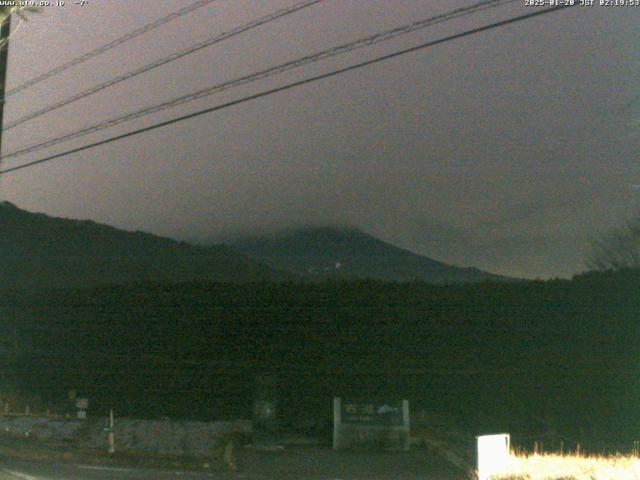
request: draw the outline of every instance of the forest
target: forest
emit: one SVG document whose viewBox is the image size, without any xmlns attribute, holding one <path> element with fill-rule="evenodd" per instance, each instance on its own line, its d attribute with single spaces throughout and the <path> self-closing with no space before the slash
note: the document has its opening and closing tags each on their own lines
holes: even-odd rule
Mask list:
<svg viewBox="0 0 640 480">
<path fill-rule="evenodd" d="M 637 414 L 640 391 L 639 321 L 640 317 L 640 269 L 624 269 L 614 272 L 587 273 L 568 280 L 506 282 L 437 286 L 420 282 L 328 281 L 317 284 L 264 282 L 245 284 L 205 283 L 168 284 L 148 283 L 81 290 L 54 290 L 47 292 L 5 292 L 0 296 L 5 341 L 4 354 L 10 367 L 5 373 L 5 385 L 14 385 L 49 405 L 72 388 L 91 399 L 90 413 L 99 415 L 114 407 L 123 416 L 207 419 L 250 417 L 256 377 L 267 374 L 277 377 L 280 418 L 284 426 L 307 426 L 321 430 L 331 423 L 331 397 L 409 398 L 413 412 L 423 411 L 447 417 L 453 423 L 473 433 L 509 431 L 516 435 L 557 433 L 573 438 L 597 438 L 604 442 L 636 439 L 640 419 Z"/>
</svg>

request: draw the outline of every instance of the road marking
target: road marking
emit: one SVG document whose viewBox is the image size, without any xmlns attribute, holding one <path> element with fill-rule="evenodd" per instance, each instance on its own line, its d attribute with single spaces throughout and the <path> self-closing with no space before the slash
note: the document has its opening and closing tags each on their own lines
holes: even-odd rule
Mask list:
<svg viewBox="0 0 640 480">
<path fill-rule="evenodd" d="M 22 480 L 44 480 L 40 477 L 36 477 L 19 472 L 3 468 L 2 467 L 2 471 L 10 475 Z"/>
<path fill-rule="evenodd" d="M 134 470 L 130 468 L 118 467 L 108 467 L 98 466 L 82 465 L 78 465 L 79 470 L 80 469 L 90 470 L 111 471 L 130 472 L 134 471 Z"/>
<path fill-rule="evenodd" d="M 103 471 L 126 472 L 134 472 L 143 470 L 145 469 L 137 469 L 121 467 L 105 467 L 101 466 L 81 465 L 77 465 L 78 469 L 92 470 Z M 210 477 L 214 477 L 214 474 L 202 472 L 170 471 L 159 470 L 163 473 L 167 473 L 179 476 L 198 476 L 200 477 L 205 476 Z M 41 479 L 32 479 L 35 480 L 43 480 Z M 27 480 L 33 480 L 31 479 L 24 479 Z"/>
<path fill-rule="evenodd" d="M 170 471 L 166 473 L 170 473 L 179 476 L 197 476 L 201 478 L 204 476 L 213 478 L 216 475 L 209 473 L 203 472 L 199 472 L 177 471 Z"/>
</svg>

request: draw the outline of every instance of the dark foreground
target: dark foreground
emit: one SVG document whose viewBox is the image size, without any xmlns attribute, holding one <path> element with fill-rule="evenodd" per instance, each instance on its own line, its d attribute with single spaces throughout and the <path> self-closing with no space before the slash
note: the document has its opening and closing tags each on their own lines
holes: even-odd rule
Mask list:
<svg viewBox="0 0 640 480">
<path fill-rule="evenodd" d="M 259 451 L 246 449 L 238 452 L 236 458 L 238 467 L 236 471 L 203 468 L 199 471 L 192 470 L 139 468 L 109 465 L 100 465 L 7 459 L 0 459 L 2 470 L 0 480 L 28 479 L 83 480 L 173 479 L 177 478 L 194 479 L 212 479 L 317 480 L 361 480 L 411 479 L 430 480 L 454 480 L 467 478 L 465 474 L 452 468 L 439 458 L 429 455 L 422 449 L 399 453 L 337 452 L 327 448 L 309 447 L 300 447 L 279 451 Z"/>
</svg>

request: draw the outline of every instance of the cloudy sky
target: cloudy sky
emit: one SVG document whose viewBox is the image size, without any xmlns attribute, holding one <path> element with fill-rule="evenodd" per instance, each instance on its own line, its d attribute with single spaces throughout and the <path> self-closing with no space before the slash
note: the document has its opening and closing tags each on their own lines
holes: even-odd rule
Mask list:
<svg viewBox="0 0 640 480">
<path fill-rule="evenodd" d="M 92 219 L 130 230 L 143 230 L 176 238 L 204 239 L 273 231 L 299 225 L 349 224 L 410 250 L 457 265 L 471 265 L 498 273 L 532 278 L 565 277 L 583 270 L 583 259 L 592 238 L 628 219 L 640 206 L 638 148 L 640 144 L 640 53 L 639 44 L 640 7 L 595 7 L 568 9 L 444 44 L 361 69 L 0 177 L 1 196 L 24 209 L 72 218 Z M 127 81 L 10 130 L 3 135 L 4 153 L 326 48 L 475 3 L 471 0 L 327 0 Z M 292 0 L 219 0 L 8 98 L 5 110 L 6 123 L 107 80 L 296 2 Z M 48 7 L 17 27 L 10 44 L 8 89 L 187 5 L 193 0 L 90 0 L 82 7 L 69 0 L 64 7 Z M 215 95 L 32 154 L 3 161 L 6 168 L 289 82 L 533 10 L 521 0 Z"/>
</svg>

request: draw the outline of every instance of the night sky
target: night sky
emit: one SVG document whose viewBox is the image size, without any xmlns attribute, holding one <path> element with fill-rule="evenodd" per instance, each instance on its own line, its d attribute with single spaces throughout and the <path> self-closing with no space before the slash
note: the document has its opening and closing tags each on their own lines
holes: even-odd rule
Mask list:
<svg viewBox="0 0 640 480">
<path fill-rule="evenodd" d="M 593 7 L 568 9 L 448 43 L 111 144 L 0 177 L 2 197 L 24 209 L 62 217 L 90 219 L 130 230 L 143 230 L 175 238 L 201 240 L 272 231 L 298 225 L 351 225 L 420 254 L 461 266 L 471 265 L 501 274 L 532 278 L 565 277 L 580 272 L 591 240 L 637 213 L 640 206 L 638 148 L 640 144 L 640 55 L 638 37 L 640 7 Z M 474 3 L 470 1 L 328 0 L 118 85 L 6 132 L 2 141 L 5 152 L 354 39 Z M 82 7 L 69 0 L 66 7 L 49 7 L 18 26 L 10 45 L 8 89 L 186 5 L 192 0 L 90 0 Z M 7 99 L 6 122 L 246 22 L 293 4 L 294 0 L 220 0 Z M 8 167 L 292 81 L 533 10 L 521 1 L 500 7 L 206 98 L 46 150 L 4 162 Z"/>
</svg>

